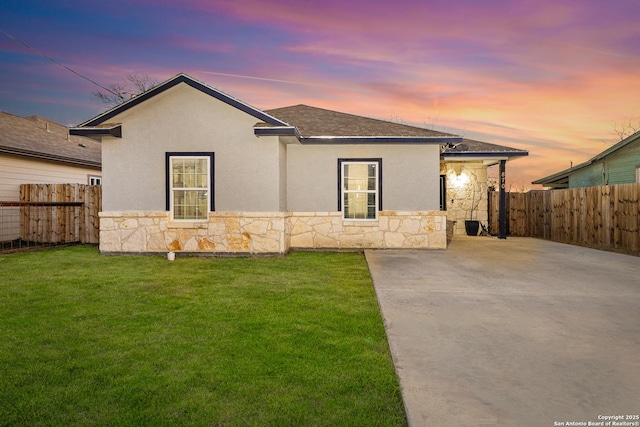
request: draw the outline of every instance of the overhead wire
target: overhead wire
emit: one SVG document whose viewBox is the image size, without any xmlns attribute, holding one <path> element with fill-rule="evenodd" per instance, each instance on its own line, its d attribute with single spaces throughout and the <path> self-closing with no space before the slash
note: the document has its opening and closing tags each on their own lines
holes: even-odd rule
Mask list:
<svg viewBox="0 0 640 427">
<path fill-rule="evenodd" d="M 107 91 L 111 93 L 116 96 L 121 97 L 121 95 L 106 87 L 96 82 L 90 78 L 83 75 L 42 52 L 4 30 L 5 29 L 0 28 L 0 32 L 4 34 L 11 39 L 34 51 L 39 55 L 56 64 L 64 68 L 74 74 Z"/>
</svg>

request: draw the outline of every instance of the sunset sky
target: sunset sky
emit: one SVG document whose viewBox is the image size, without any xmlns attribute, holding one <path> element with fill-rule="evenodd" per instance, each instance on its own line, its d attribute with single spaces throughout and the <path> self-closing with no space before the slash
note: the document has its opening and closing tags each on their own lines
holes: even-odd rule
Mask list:
<svg viewBox="0 0 640 427">
<path fill-rule="evenodd" d="M 394 1 L 334 0 L 194 0 L 164 1 L 144 0 L 99 2 L 72 0 L 45 1 L 2 0 L 0 16 L 0 110 L 21 116 L 39 115 L 66 125 L 76 125 L 107 109 L 90 95 L 99 88 L 15 40 L 11 36 L 102 85 L 121 82 L 128 74 L 146 74 L 162 82 L 181 71 L 263 110 L 302 103 L 349 113 L 432 128 L 483 141 L 529 150 L 530 156 L 507 164 L 512 188 L 531 188 L 530 182 L 586 160 L 618 141 L 613 124 L 640 120 L 640 6 L 639 0 L 538 0 L 534 1 L 498 0 L 398 0 Z"/>
</svg>

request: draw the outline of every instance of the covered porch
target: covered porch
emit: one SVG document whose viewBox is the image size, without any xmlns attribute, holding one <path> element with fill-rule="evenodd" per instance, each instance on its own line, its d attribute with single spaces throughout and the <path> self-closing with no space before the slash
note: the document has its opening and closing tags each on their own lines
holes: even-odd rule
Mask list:
<svg viewBox="0 0 640 427">
<path fill-rule="evenodd" d="M 488 226 L 488 191 L 498 191 L 501 195 L 501 219 L 505 218 L 506 201 L 505 183 L 507 176 L 506 162 L 529 155 L 527 151 L 467 139 L 463 139 L 463 143 L 443 145 L 441 152 L 440 168 L 441 190 L 441 210 L 446 211 L 448 226 L 450 235 L 461 235 L 468 234 L 464 222 L 477 221 L 479 230 Z M 506 224 L 500 230 L 499 237 L 506 238 Z M 496 170 L 492 174 L 490 168 Z"/>
</svg>

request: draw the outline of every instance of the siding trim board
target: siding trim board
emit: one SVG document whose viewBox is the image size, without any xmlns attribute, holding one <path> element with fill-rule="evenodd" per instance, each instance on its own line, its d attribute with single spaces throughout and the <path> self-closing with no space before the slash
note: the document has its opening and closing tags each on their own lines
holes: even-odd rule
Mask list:
<svg viewBox="0 0 640 427">
<path fill-rule="evenodd" d="M 409 137 L 387 136 L 372 136 L 368 137 L 362 136 L 313 136 L 300 138 L 300 143 L 307 145 L 321 145 L 344 144 L 428 144 L 457 143 L 462 141 L 462 137 Z"/>
<path fill-rule="evenodd" d="M 107 127 L 102 126 L 69 128 L 69 133 L 73 135 L 89 137 L 98 136 L 111 136 L 119 138 L 122 138 L 122 126 L 119 124 L 113 126 Z"/>
<path fill-rule="evenodd" d="M 23 150 L 15 148 L 3 147 L 0 146 L 0 154 L 4 154 L 22 157 L 26 157 L 35 159 L 44 160 L 73 165 L 77 165 L 99 169 L 101 169 L 101 162 L 95 162 L 91 161 L 44 153 L 36 152 L 28 150 Z"/>
<path fill-rule="evenodd" d="M 506 157 L 520 156 L 526 155 L 521 151 L 496 151 L 476 152 L 472 152 L 466 151 L 464 152 L 445 152 L 441 154 L 441 158 L 452 158 L 467 157 L 472 158 L 487 157 L 491 157 L 491 159 L 508 158 Z"/>
</svg>

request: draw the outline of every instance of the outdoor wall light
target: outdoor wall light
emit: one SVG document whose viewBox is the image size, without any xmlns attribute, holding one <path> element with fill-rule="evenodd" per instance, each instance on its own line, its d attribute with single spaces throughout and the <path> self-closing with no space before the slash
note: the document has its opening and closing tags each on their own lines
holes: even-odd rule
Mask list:
<svg viewBox="0 0 640 427">
<path fill-rule="evenodd" d="M 463 171 L 461 172 L 452 174 L 451 178 L 451 182 L 454 188 L 462 188 L 466 186 L 469 182 L 469 176 Z"/>
</svg>

